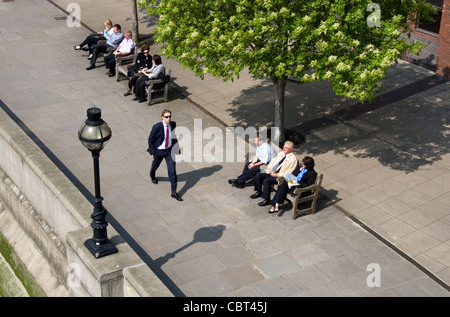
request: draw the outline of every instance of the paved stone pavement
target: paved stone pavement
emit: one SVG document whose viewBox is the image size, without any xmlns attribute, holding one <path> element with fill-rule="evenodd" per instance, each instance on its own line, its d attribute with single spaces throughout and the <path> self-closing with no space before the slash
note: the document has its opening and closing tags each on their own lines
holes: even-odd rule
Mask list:
<svg viewBox="0 0 450 317">
<path fill-rule="evenodd" d="M 306 142 L 295 151 L 299 158 L 309 153 L 316 159 L 316 171 L 324 173 L 323 194 L 316 214 L 291 219 L 291 206 L 272 216 L 249 197 L 254 188 L 235 189 L 227 184 L 227 179 L 237 176 L 243 167 L 243 162 L 212 161 L 210 154 L 197 163 L 194 157 L 212 145 L 211 139 L 200 131 L 214 131 L 216 138 L 226 138 L 226 127 L 270 127 L 273 123 L 273 95 L 270 80 L 252 78 L 244 72 L 234 83 L 209 77 L 202 81 L 174 61 L 163 58 L 163 63 L 172 70 L 174 82 L 168 103 L 158 102 L 150 106 L 138 103 L 123 95 L 127 81 L 110 79 L 102 66 L 87 72 L 88 61 L 85 53 L 72 50 L 90 32 L 87 28 L 102 30 L 105 18 L 122 25 L 123 30 L 131 28 L 131 6 L 128 0 L 76 1 L 81 9 L 82 27 L 69 27 L 66 20 L 69 0 L 15 0 L 0 3 L 0 105 L 21 123 L 83 192 L 93 192 L 92 159 L 77 137 L 77 131 L 86 117 L 86 109 L 93 105 L 101 107 L 103 119 L 112 127 L 113 137 L 100 155 L 102 195 L 112 223 L 177 296 L 449 296 L 450 272 L 450 156 L 449 151 L 450 81 L 435 77 L 431 71 L 403 61 L 393 66 L 384 82 L 386 90 L 374 103 L 355 106 L 355 102 L 334 95 L 327 81 L 300 86 L 289 81 L 286 93 L 286 125 L 306 136 Z M 148 173 L 152 158 L 146 153 L 148 132 L 164 108 L 170 108 L 179 127 L 188 128 L 203 143 L 182 148 L 186 160 L 177 164 L 181 202 L 170 199 L 170 187 L 164 163 L 158 171 L 159 185 L 151 184 Z M 154 20 L 139 11 L 141 38 L 150 40 Z M 151 46 L 152 54 L 159 51 L 156 46 Z"/>
</svg>

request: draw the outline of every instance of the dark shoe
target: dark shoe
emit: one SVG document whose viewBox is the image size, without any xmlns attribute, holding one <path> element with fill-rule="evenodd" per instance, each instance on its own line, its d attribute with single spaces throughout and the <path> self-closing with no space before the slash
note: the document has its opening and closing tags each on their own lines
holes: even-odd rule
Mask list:
<svg viewBox="0 0 450 317">
<path fill-rule="evenodd" d="M 80 48 L 84 51 L 88 51 L 91 49 L 88 47 L 87 47 Z"/>
<path fill-rule="evenodd" d="M 238 188 L 242 188 L 240 189 L 244 188 L 244 184 L 236 182 L 232 184 L 232 186 Z"/>
<path fill-rule="evenodd" d="M 154 179 L 151 179 L 152 183 L 154 184 L 158 184 L 158 180 L 156 178 L 152 178 Z"/>
<path fill-rule="evenodd" d="M 137 96 L 136 96 L 132 99 L 135 101 L 139 100 L 140 98 Z"/>
<path fill-rule="evenodd" d="M 177 193 L 173 193 L 172 192 L 171 197 L 174 198 L 179 201 L 183 201 L 183 200 Z"/>
<path fill-rule="evenodd" d="M 143 103 L 147 101 L 146 99 L 140 98 L 138 102 L 141 103 Z"/>
<path fill-rule="evenodd" d="M 238 180 L 236 179 L 230 179 L 229 178 L 228 183 L 232 185 L 234 183 Z"/>
<path fill-rule="evenodd" d="M 259 203 L 257 204 L 260 206 L 266 206 L 270 204 L 270 201 L 266 199 L 265 199 Z"/>
<path fill-rule="evenodd" d="M 131 89 L 128 89 L 124 94 L 124 96 L 132 95 L 131 94 Z"/>
<path fill-rule="evenodd" d="M 110 77 L 114 77 L 116 75 L 114 73 L 110 72 L 109 72 L 108 76 Z"/>
<path fill-rule="evenodd" d="M 250 196 L 250 198 L 254 199 L 258 198 L 262 196 L 262 193 L 260 192 L 256 192 Z"/>
<path fill-rule="evenodd" d="M 91 70 L 95 68 L 95 65 L 90 65 L 90 66 L 85 69 L 87 70 Z"/>
<path fill-rule="evenodd" d="M 267 212 L 271 214 L 273 213 L 276 213 L 280 210 L 276 209 L 272 209 Z"/>
<path fill-rule="evenodd" d="M 78 44 L 78 46 L 74 46 L 74 50 L 81 50 L 81 48 Z"/>
</svg>

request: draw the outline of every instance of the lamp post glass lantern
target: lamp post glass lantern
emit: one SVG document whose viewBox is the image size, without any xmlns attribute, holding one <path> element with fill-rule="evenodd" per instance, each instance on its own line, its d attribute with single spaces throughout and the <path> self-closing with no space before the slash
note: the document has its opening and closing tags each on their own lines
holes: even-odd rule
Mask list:
<svg viewBox="0 0 450 317">
<path fill-rule="evenodd" d="M 101 119 L 101 109 L 92 107 L 87 110 L 87 119 L 82 125 L 79 130 L 78 135 L 80 141 L 92 154 L 94 165 L 95 197 L 94 198 L 94 210 L 91 216 L 93 220 L 91 226 L 93 229 L 93 238 L 87 240 L 84 244 L 96 258 L 99 258 L 114 253 L 118 252 L 117 248 L 111 243 L 107 237 L 107 228 L 108 224 L 106 220 L 106 211 L 103 207 L 102 203 L 103 199 L 100 194 L 100 184 L 99 161 L 100 152 L 109 140 L 112 134 L 111 130 L 106 122 Z"/>
</svg>

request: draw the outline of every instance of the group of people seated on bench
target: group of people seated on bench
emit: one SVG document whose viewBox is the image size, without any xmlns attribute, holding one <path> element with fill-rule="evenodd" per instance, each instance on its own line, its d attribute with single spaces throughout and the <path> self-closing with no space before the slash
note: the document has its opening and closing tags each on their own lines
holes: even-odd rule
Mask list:
<svg viewBox="0 0 450 317">
<path fill-rule="evenodd" d="M 106 19 L 104 22 L 105 27 L 104 31 L 88 35 L 83 42 L 78 45 L 74 46 L 75 50 L 89 51 L 88 59 L 91 64 L 85 69 L 90 70 L 96 68 L 96 62 L 100 54 L 107 54 L 104 58 L 105 67 L 109 70 L 107 74 L 110 78 L 116 76 L 116 57 L 129 55 L 134 53 L 136 45 L 132 37 L 132 33 L 129 29 L 122 34 L 120 24 L 113 25 L 110 19 Z M 135 63 L 129 68 L 127 76 L 129 80 L 128 89 L 123 96 L 131 95 L 133 91 L 136 97 L 133 99 L 141 103 L 146 101 L 146 88 L 148 80 L 153 79 L 161 79 L 165 73 L 165 69 L 160 56 L 156 54 L 152 56 L 149 54 L 150 48 L 146 43 L 140 47 L 140 51 L 136 57 Z M 163 87 L 164 83 L 155 84 L 155 89 L 159 89 Z"/>
<path fill-rule="evenodd" d="M 252 160 L 246 163 L 242 172 L 237 178 L 228 180 L 228 183 L 237 188 L 244 188 L 246 182 L 251 179 L 254 179 L 254 185 L 255 193 L 249 197 L 255 199 L 261 197 L 263 200 L 257 204 L 263 206 L 271 205 L 270 213 L 275 213 L 279 211 L 285 200 L 288 194 L 292 194 L 296 188 L 304 188 L 313 185 L 318 175 L 314 169 L 315 163 L 313 158 L 309 156 L 305 156 L 299 165 L 298 160 L 293 152 L 294 148 L 294 143 L 290 141 L 285 142 L 282 150 L 276 155 L 271 145 L 269 145 L 263 136 L 259 135 L 255 138 L 256 151 L 255 155 Z M 270 198 L 272 189 L 272 186 L 278 184 L 276 192 L 272 199 Z M 307 191 L 304 195 L 308 195 Z"/>
</svg>

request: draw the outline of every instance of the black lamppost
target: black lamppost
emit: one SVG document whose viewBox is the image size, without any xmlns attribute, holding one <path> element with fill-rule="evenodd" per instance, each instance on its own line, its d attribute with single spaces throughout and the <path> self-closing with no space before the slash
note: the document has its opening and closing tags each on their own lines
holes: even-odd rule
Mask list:
<svg viewBox="0 0 450 317">
<path fill-rule="evenodd" d="M 107 229 L 108 223 L 106 220 L 106 211 L 103 207 L 102 203 L 103 199 L 100 195 L 100 184 L 99 161 L 100 152 L 111 137 L 111 130 L 106 122 L 101 119 L 101 109 L 93 107 L 87 110 L 87 119 L 80 129 L 78 135 L 81 142 L 87 149 L 91 151 L 94 162 L 94 175 L 95 187 L 94 210 L 91 216 L 93 220 L 91 226 L 93 229 L 93 238 L 87 240 L 84 244 L 96 258 L 99 258 L 114 253 L 118 252 L 117 248 L 110 242 L 107 236 Z"/>
</svg>

